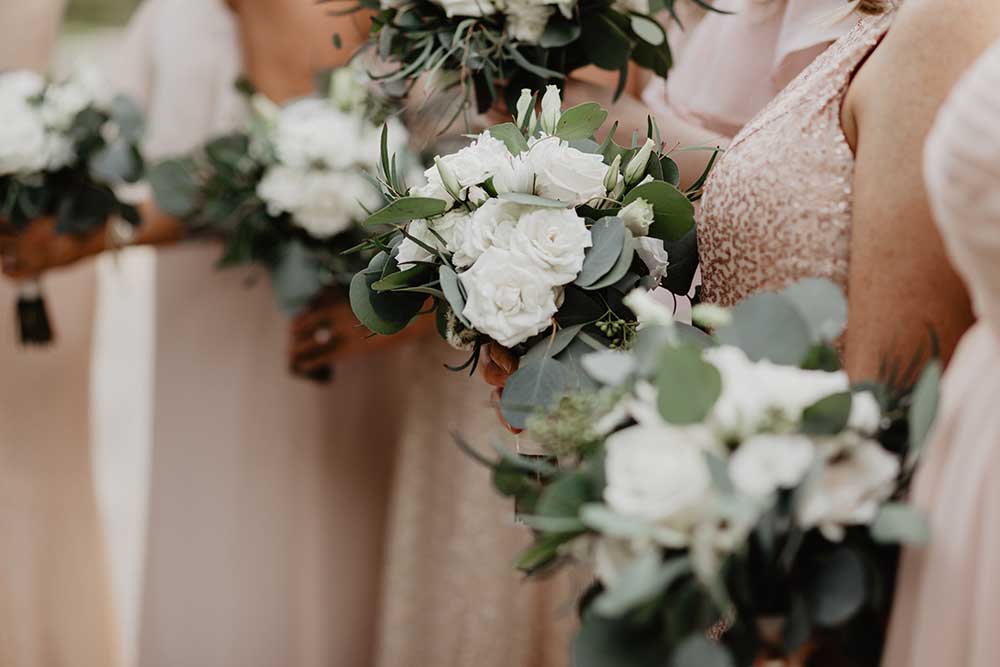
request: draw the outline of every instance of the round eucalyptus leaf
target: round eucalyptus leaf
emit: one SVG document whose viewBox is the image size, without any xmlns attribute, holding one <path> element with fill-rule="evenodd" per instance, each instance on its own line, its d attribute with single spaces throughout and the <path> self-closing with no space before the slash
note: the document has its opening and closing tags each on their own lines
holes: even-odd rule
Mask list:
<svg viewBox="0 0 1000 667">
<path fill-rule="evenodd" d="M 641 197 L 652 205 L 654 210 L 654 221 L 649 230 L 649 236 L 665 241 L 677 241 L 694 229 L 694 207 L 688 198 L 674 186 L 664 181 L 653 181 L 636 187 L 627 193 L 623 200 L 623 207 Z"/>
<path fill-rule="evenodd" d="M 732 323 L 717 330 L 716 337 L 721 343 L 739 347 L 754 361 L 766 359 L 779 364 L 798 365 L 806 358 L 811 346 L 811 331 L 797 308 L 785 297 L 770 292 L 752 296 L 736 305 L 731 311 Z"/>
<path fill-rule="evenodd" d="M 667 347 L 660 354 L 657 374 L 658 406 L 661 414 L 667 422 L 678 424 L 689 424 L 702 422 L 710 412 L 721 394 L 722 382 L 720 373 L 713 365 L 703 360 L 697 348 L 685 346 L 683 347 Z"/>
<path fill-rule="evenodd" d="M 591 229 L 592 241 L 592 247 L 587 249 L 582 268 L 574 284 L 585 288 L 607 275 L 617 264 L 622 254 L 626 241 L 626 229 L 621 218 L 607 217 L 595 222 Z"/>
<path fill-rule="evenodd" d="M 834 435 L 842 432 L 847 427 L 852 405 L 852 394 L 848 392 L 841 392 L 823 398 L 805 409 L 802 418 L 802 431 L 807 434 L 814 435 Z"/>
<path fill-rule="evenodd" d="M 528 146 L 523 134 L 519 128 L 513 123 L 508 122 L 493 126 L 489 130 L 491 136 L 504 142 L 511 154 L 516 156 L 528 150 Z"/>
<path fill-rule="evenodd" d="M 539 41 L 539 45 L 544 48 L 549 49 L 566 46 L 579 38 L 581 34 L 581 27 L 579 23 L 571 19 L 567 19 L 558 13 L 550 18 Z"/>
<path fill-rule="evenodd" d="M 306 307 L 311 300 L 321 292 L 324 286 L 323 271 L 317 260 L 302 243 L 295 241 L 283 245 L 277 264 L 271 275 L 272 288 L 283 311 L 290 315 L 299 312 Z"/>
<path fill-rule="evenodd" d="M 841 547 L 834 552 L 821 563 L 808 582 L 807 596 L 813 621 L 818 625 L 826 627 L 835 627 L 847 621 L 859 611 L 867 599 L 867 580 L 865 566 L 858 554 L 849 548 Z"/>
<path fill-rule="evenodd" d="M 590 102 L 575 106 L 563 112 L 557 124 L 555 135 L 566 141 L 591 138 L 603 125 L 609 113 L 598 104 Z"/>
<path fill-rule="evenodd" d="M 690 637 L 681 643 L 671 656 L 670 667 L 735 667 L 735 663 L 731 654 L 724 644 L 710 640 L 699 634 Z"/>
<path fill-rule="evenodd" d="M 507 381 L 503 391 L 501 402 L 501 411 L 506 421 L 515 428 L 525 428 L 527 419 L 537 410 L 548 408 L 573 387 L 575 377 L 571 369 L 564 364 L 552 358 L 544 357 L 522 365 Z"/>
<path fill-rule="evenodd" d="M 592 477 L 586 473 L 577 471 L 562 476 L 546 487 L 541 496 L 535 511 L 537 515 L 547 517 L 577 517 L 582 506 L 587 503 L 599 499 L 599 494 L 595 487 Z"/>
<path fill-rule="evenodd" d="M 426 297 L 424 295 L 398 292 L 375 292 L 371 286 L 380 278 L 378 273 L 359 272 L 352 278 L 349 293 L 352 310 L 359 321 L 372 332 L 385 335 L 389 335 L 402 331 L 419 311 Z"/>
<path fill-rule="evenodd" d="M 635 370 L 635 359 L 630 355 L 621 351 L 611 350 L 605 350 L 591 353 L 582 357 L 581 362 L 584 370 L 589 376 L 605 386 L 618 386 L 624 383 Z"/>
<path fill-rule="evenodd" d="M 580 324 L 572 326 L 560 328 L 553 336 L 546 336 L 533 346 L 522 358 L 521 363 L 525 363 L 546 357 L 554 357 L 560 354 L 570 344 L 583 328 L 584 325 Z"/>
<path fill-rule="evenodd" d="M 195 178 L 193 161 L 186 159 L 176 159 L 158 163 L 149 171 L 147 178 L 153 191 L 154 197 L 158 207 L 165 212 L 175 217 L 185 218 L 191 215 L 197 206 L 199 195 L 199 188 Z"/>
<path fill-rule="evenodd" d="M 942 371 L 940 362 L 934 360 L 929 363 L 922 374 L 915 387 L 909 412 L 910 431 L 909 436 L 910 453 L 908 463 L 912 464 L 921 453 L 937 415 Z"/>
<path fill-rule="evenodd" d="M 596 290 L 603 289 L 614 285 L 623 279 L 628 273 L 633 261 L 635 254 L 635 242 L 630 231 L 626 229 L 625 233 L 626 235 L 621 252 L 617 261 L 610 271 L 603 277 L 584 288 L 591 291 Z"/>
<path fill-rule="evenodd" d="M 621 617 L 646 602 L 651 600 L 666 590 L 678 578 L 690 572 L 691 566 L 688 558 L 680 557 L 664 563 L 658 550 L 651 549 L 634 559 L 620 574 L 614 585 L 595 599 L 593 603 L 594 612 L 602 616 L 614 618 Z"/>
<path fill-rule="evenodd" d="M 93 155 L 89 162 L 89 170 L 92 176 L 96 181 L 111 185 L 136 181 L 141 174 L 142 167 L 141 160 L 132 145 L 123 140 L 118 140 L 104 146 Z"/>
<path fill-rule="evenodd" d="M 930 536 L 930 530 L 926 515 L 914 507 L 899 503 L 890 503 L 881 508 L 871 529 L 872 538 L 881 543 L 898 544 L 923 544 L 927 542 Z"/>
<path fill-rule="evenodd" d="M 831 342 L 843 333 L 847 323 L 848 305 L 842 290 L 833 282 L 824 278 L 810 278 L 795 282 L 780 293 L 792 302 L 798 309 L 812 332 L 814 343 Z"/>
<path fill-rule="evenodd" d="M 668 651 L 656 629 L 637 627 L 626 619 L 615 619 L 602 617 L 592 612 L 584 614 L 579 632 L 572 642 L 572 667 L 664 667 L 664 657 Z"/>
<path fill-rule="evenodd" d="M 634 33 L 649 45 L 658 46 L 662 44 L 666 41 L 666 36 L 661 26 L 655 21 L 646 16 L 633 14 L 630 21 L 631 27 Z"/>
</svg>

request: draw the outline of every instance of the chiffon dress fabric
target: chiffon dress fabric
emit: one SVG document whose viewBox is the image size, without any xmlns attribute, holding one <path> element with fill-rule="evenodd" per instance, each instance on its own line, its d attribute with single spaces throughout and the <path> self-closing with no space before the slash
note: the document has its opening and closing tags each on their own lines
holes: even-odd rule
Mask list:
<svg viewBox="0 0 1000 667">
<path fill-rule="evenodd" d="M 530 544 L 530 531 L 515 524 L 513 504 L 493 492 L 488 471 L 457 450 L 449 431 L 454 430 L 487 453 L 494 438 L 515 447 L 499 433 L 497 418 L 488 404 L 489 389 L 480 380 L 442 370 L 442 354 L 437 350 L 411 359 L 405 377 L 411 391 L 396 468 L 383 593 L 377 666 L 430 665 L 440 667 L 557 667 L 569 664 L 569 642 L 576 625 L 575 600 L 590 582 L 584 572 L 571 572 L 546 582 L 526 581 L 512 566 L 517 552 Z M 849 27 L 829 20 L 817 30 L 811 22 L 814 16 L 832 17 L 840 1 L 822 0 L 820 11 L 807 11 L 805 0 L 779 1 L 777 14 L 755 14 L 770 26 L 764 31 L 740 16 L 705 16 L 682 44 L 672 38 L 677 63 L 670 77 L 669 101 L 662 86 L 652 83 L 645 96 L 649 105 L 696 109 L 693 121 L 724 133 L 748 120 L 780 87 L 781 78 L 773 79 L 775 62 L 782 77 L 801 67 Z M 734 35 L 741 35 L 728 57 L 704 60 L 696 53 Z M 736 95 L 712 96 L 711 91 L 726 93 L 737 82 L 742 90 Z M 781 31 L 792 37 L 777 47 L 772 43 Z M 741 28 L 730 34 L 726 21 L 736 21 Z M 747 60 L 759 65 L 748 74 L 745 68 Z M 769 52 L 763 63 L 755 59 L 760 51 Z M 451 354 L 451 364 L 461 358 Z"/>
<path fill-rule="evenodd" d="M 841 0 L 719 0 L 712 6 L 733 14 L 693 11 L 693 3 L 678 4 L 682 25 L 672 24 L 669 33 L 671 46 L 677 56 L 677 63 L 667 79 L 653 79 L 643 93 L 643 101 L 653 110 L 671 112 L 682 120 L 731 138 L 827 47 L 853 27 L 854 20 L 843 17 L 845 1 Z"/>
<path fill-rule="evenodd" d="M 925 151 L 925 176 L 936 219 L 953 263 L 963 277 L 971 293 L 979 320 L 962 340 L 944 378 L 938 417 L 915 481 L 912 500 L 929 515 L 930 541 L 926 546 L 910 547 L 903 554 L 884 667 L 992 667 L 1000 663 L 1000 581 L 996 575 L 1000 552 L 1000 488 L 995 481 L 1000 469 L 1000 411 L 996 410 L 1000 387 L 1000 136 L 1000 42 L 993 45 L 961 80 L 940 112 Z"/>
<path fill-rule="evenodd" d="M 847 291 L 855 158 L 839 121 L 842 103 L 856 69 L 874 49 L 891 26 L 894 11 L 880 16 L 857 18 L 855 28 L 832 45 L 759 114 L 741 130 L 708 178 L 697 223 L 705 302 L 728 307 L 755 293 L 780 289 L 807 276 L 828 278 Z"/>
<path fill-rule="evenodd" d="M 143 293 L 125 279 L 103 285 L 105 305 L 119 309 L 151 303 L 151 339 L 134 341 L 136 326 L 103 327 L 98 354 L 103 395 L 99 412 L 107 438 L 137 438 L 110 446 L 150 448 L 149 489 L 148 514 L 142 534 L 136 657 L 142 667 L 209 666 L 218 667 L 366 665 L 372 662 L 386 502 L 398 424 L 398 358 L 413 353 L 404 347 L 338 363 L 332 385 L 324 386 L 293 378 L 287 369 L 288 320 L 280 311 L 264 276 L 253 268 L 215 269 L 221 249 L 216 243 L 190 241 L 156 250 L 151 293 Z M 213 136 L 236 129 L 246 117 L 245 103 L 233 86 L 243 67 L 237 16 L 220 0 L 146 0 L 133 18 L 112 69 L 118 89 L 139 101 L 147 115 L 146 155 L 153 160 L 189 151 Z M 149 414 L 149 423 L 136 424 L 135 414 Z"/>
<path fill-rule="evenodd" d="M 93 479 L 89 433 L 88 390 L 91 335 L 95 283 L 92 262 L 47 274 L 42 282 L 57 338 L 49 347 L 28 350 L 20 345 L 14 316 L 17 291 L 14 284 L 0 276 L 0 664 L 12 667 L 113 667 L 119 664 L 112 600 Z M 64 7 L 62 0 L 0 3 L 0 70 L 28 68 L 41 72 L 47 68 Z"/>
</svg>

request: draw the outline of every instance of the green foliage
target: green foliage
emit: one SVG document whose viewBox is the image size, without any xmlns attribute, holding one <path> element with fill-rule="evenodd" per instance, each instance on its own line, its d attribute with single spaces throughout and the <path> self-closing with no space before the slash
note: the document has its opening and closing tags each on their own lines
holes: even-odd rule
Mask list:
<svg viewBox="0 0 1000 667">
<path fill-rule="evenodd" d="M 661 352 L 657 374 L 658 402 L 660 413 L 666 421 L 676 424 L 689 424 L 701 422 L 706 418 L 721 394 L 722 386 L 721 376 L 715 367 L 702 359 L 698 348 L 686 347 L 667 347 Z"/>
</svg>

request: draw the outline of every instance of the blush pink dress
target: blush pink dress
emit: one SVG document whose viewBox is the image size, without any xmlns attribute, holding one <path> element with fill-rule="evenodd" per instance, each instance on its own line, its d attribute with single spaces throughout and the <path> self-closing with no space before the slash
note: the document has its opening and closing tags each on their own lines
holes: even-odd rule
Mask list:
<svg viewBox="0 0 1000 667">
<path fill-rule="evenodd" d="M 115 667 L 120 664 L 111 593 L 93 477 L 88 391 L 95 283 L 92 261 L 46 274 L 43 284 L 58 340 L 45 349 L 25 349 L 19 344 L 14 317 L 16 286 L 0 276 L 0 665 L 7 667 Z M 28 2 L 0 2 L 0 70 L 25 68 L 46 70 L 61 22 L 64 0 L 32 0 Z"/>
<path fill-rule="evenodd" d="M 736 136 L 707 182 L 697 225 L 705 302 L 729 307 L 753 293 L 778 289 L 805 277 L 826 277 L 847 290 L 853 191 L 854 158 L 840 123 L 841 106 L 855 70 L 880 41 L 892 23 L 894 12 L 877 17 L 856 18 L 856 27 L 832 45 Z"/>
<path fill-rule="evenodd" d="M 985 54 L 957 86 L 940 113 L 926 149 L 925 175 L 935 215 L 953 262 L 967 283 L 980 320 L 963 338 L 945 376 L 938 418 L 916 480 L 913 498 L 930 516 L 931 542 L 923 548 L 911 548 L 904 554 L 884 667 L 993 667 L 1000 664 L 1000 493 L 1000 411 L 996 408 L 1000 390 L 1000 46 L 999 42 Z"/>
</svg>

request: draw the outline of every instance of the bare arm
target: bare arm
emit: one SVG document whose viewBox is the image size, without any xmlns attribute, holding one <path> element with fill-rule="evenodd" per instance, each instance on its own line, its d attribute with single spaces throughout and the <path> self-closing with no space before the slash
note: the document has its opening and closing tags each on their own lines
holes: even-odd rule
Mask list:
<svg viewBox="0 0 1000 667">
<path fill-rule="evenodd" d="M 923 146 L 938 109 L 961 73 L 991 41 L 1000 27 L 992 0 L 912 0 L 904 5 L 891 31 L 857 75 L 846 100 L 842 118 L 848 139 L 856 148 L 855 194 L 851 250 L 849 326 L 846 344 L 846 366 L 853 379 L 875 378 L 884 358 L 906 364 L 934 330 L 946 361 L 973 318 L 966 290 L 949 261 L 933 221 L 922 177 Z"/>
</svg>

